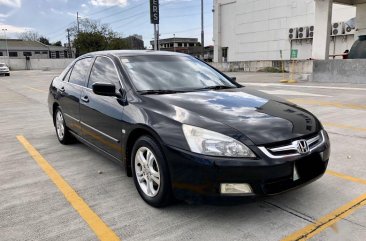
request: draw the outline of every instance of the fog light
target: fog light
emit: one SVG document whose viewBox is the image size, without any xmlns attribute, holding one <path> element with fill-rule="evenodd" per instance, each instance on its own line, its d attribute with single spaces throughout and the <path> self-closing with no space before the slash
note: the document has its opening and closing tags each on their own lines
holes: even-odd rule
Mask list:
<svg viewBox="0 0 366 241">
<path fill-rule="evenodd" d="M 243 183 L 239 184 L 231 183 L 222 183 L 220 189 L 221 194 L 245 194 L 252 193 L 252 190 L 249 184 Z"/>
</svg>

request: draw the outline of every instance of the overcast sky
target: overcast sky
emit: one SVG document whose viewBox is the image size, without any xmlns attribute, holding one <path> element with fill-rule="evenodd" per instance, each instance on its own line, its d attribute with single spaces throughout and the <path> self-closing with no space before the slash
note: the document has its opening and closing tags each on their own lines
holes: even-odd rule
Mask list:
<svg viewBox="0 0 366 241">
<path fill-rule="evenodd" d="M 76 12 L 79 12 L 80 16 L 98 20 L 102 23 L 109 23 L 113 30 L 120 33 L 124 36 L 135 34 L 143 35 L 146 46 L 149 46 L 149 42 L 153 37 L 153 25 L 150 24 L 149 13 L 149 0 L 0 0 L 0 30 L 6 28 L 8 37 L 12 38 L 16 38 L 18 34 L 23 31 L 30 30 L 35 31 L 48 38 L 53 42 L 59 40 L 66 42 L 66 34 L 65 29 L 73 24 L 76 19 Z M 200 0 L 160 0 L 160 28 L 161 38 L 173 37 L 174 32 L 178 37 L 196 37 L 200 39 Z M 205 21 L 205 45 L 212 44 L 212 0 L 204 0 L 205 10 L 204 9 Z M 0 37 L 4 38 L 4 32 L 1 30 Z"/>
</svg>

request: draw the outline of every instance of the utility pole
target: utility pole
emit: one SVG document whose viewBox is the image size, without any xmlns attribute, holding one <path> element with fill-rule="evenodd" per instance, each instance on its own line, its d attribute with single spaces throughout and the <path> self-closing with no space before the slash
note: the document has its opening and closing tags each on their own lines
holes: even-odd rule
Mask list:
<svg viewBox="0 0 366 241">
<path fill-rule="evenodd" d="M 204 60 L 204 54 L 205 50 L 204 45 L 204 7 L 203 3 L 204 4 L 203 0 L 201 0 L 201 37 L 202 53 L 202 60 Z"/>
<path fill-rule="evenodd" d="M 78 35 L 80 31 L 79 22 L 79 15 L 77 11 L 77 31 Z"/>
<path fill-rule="evenodd" d="M 9 55 L 8 43 L 7 38 L 6 31 L 8 30 L 5 28 L 1 30 L 4 32 L 5 37 L 6 47 L 8 59 L 10 58 Z"/>
<path fill-rule="evenodd" d="M 175 34 L 172 35 L 174 35 L 174 39 L 173 44 L 174 52 L 176 52 L 175 42 L 176 42 Z"/>
<path fill-rule="evenodd" d="M 67 29 L 67 32 L 68 36 L 67 34 L 68 40 L 68 58 L 72 58 L 71 41 L 70 43 L 70 29 Z"/>
</svg>

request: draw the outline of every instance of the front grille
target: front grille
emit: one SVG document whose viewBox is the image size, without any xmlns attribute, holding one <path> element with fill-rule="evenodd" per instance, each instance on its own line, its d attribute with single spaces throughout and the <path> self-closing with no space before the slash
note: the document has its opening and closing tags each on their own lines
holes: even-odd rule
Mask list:
<svg viewBox="0 0 366 241">
<path fill-rule="evenodd" d="M 259 147 L 259 148 L 263 153 L 272 158 L 280 158 L 300 155 L 305 153 L 299 153 L 299 145 L 298 147 L 299 140 L 295 140 L 290 143 L 284 144 L 284 145 L 267 147 L 263 146 Z M 315 149 L 324 143 L 325 138 L 322 130 L 320 133 L 315 136 L 308 138 L 304 140 L 306 143 L 308 151 L 305 155 L 310 153 Z"/>
</svg>

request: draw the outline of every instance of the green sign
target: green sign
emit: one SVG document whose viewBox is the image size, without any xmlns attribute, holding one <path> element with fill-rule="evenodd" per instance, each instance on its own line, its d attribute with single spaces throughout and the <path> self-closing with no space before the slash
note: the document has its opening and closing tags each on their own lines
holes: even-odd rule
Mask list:
<svg viewBox="0 0 366 241">
<path fill-rule="evenodd" d="M 291 52 L 291 59 L 296 59 L 298 56 L 298 49 L 292 49 Z"/>
</svg>

